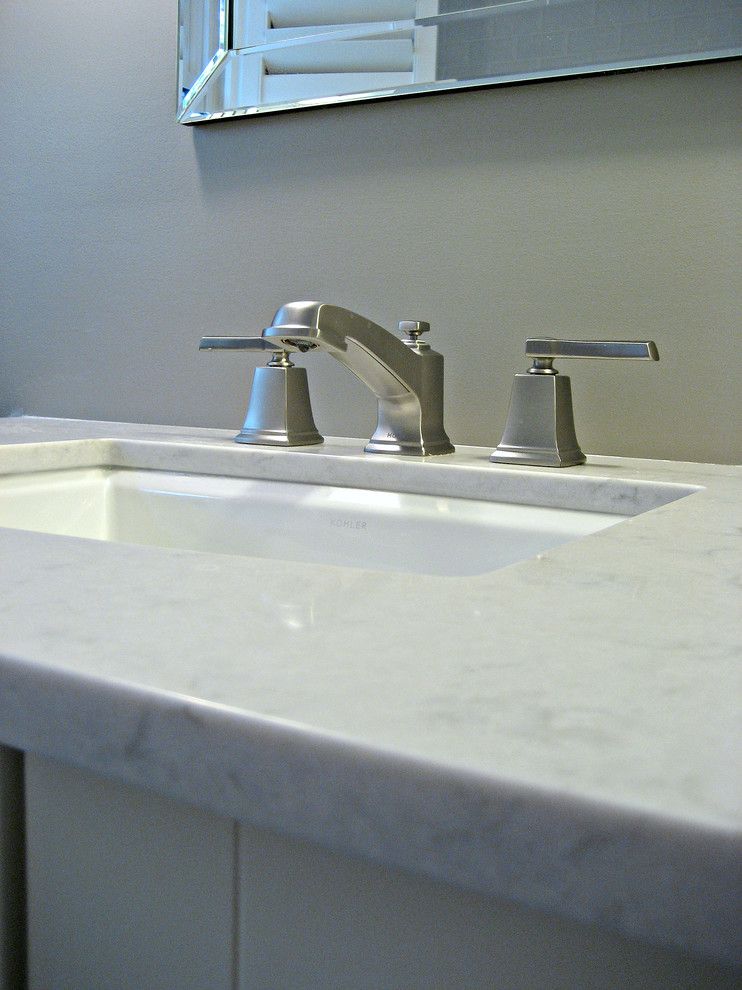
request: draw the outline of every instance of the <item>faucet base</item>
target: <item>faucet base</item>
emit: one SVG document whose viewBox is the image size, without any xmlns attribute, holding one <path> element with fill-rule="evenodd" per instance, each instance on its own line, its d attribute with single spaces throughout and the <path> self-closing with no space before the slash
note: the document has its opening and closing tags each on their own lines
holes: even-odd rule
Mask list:
<svg viewBox="0 0 742 990">
<path fill-rule="evenodd" d="M 452 453 L 455 449 L 447 438 L 434 443 L 407 442 L 396 440 L 379 440 L 372 438 L 363 450 L 367 453 L 374 453 L 416 456 L 431 456 Z"/>
<path fill-rule="evenodd" d="M 243 430 L 233 438 L 236 443 L 289 447 L 319 444 L 324 442 L 324 438 L 317 433 L 299 434 L 265 430 L 260 431 L 252 430 Z"/>
<path fill-rule="evenodd" d="M 523 466 L 560 467 L 568 467 L 575 466 L 585 463 L 586 457 L 579 448 L 572 448 L 566 451 L 549 448 L 517 447 L 500 444 L 489 458 L 493 463 L 510 464 Z"/>
</svg>

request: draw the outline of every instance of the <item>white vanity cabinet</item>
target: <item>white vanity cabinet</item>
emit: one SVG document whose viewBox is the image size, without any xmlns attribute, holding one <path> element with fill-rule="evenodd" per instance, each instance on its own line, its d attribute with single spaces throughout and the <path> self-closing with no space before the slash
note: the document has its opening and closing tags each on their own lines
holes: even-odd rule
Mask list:
<svg viewBox="0 0 742 990">
<path fill-rule="evenodd" d="M 28 903 L 29 987 L 33 990 L 125 990 L 167 988 L 213 990 L 232 990 L 232 930 L 234 911 L 233 853 L 235 828 L 230 821 L 140 790 L 109 781 L 58 763 L 29 755 L 26 759 L 26 832 Z"/>
<path fill-rule="evenodd" d="M 588 927 L 236 822 L 176 801 L 30 754 L 26 761 L 29 990 L 158 990 L 429 990 L 489 990 L 673 988 L 733 988 L 735 980 L 713 965 Z"/>
</svg>

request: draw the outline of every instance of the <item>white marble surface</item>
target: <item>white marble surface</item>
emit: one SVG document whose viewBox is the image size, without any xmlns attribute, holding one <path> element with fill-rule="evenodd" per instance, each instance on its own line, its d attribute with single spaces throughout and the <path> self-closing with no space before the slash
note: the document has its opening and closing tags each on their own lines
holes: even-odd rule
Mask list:
<svg viewBox="0 0 742 990">
<path fill-rule="evenodd" d="M 559 471 L 495 467 L 479 447 L 424 461 L 361 454 L 361 442 L 335 441 L 299 452 L 236 446 L 224 431 L 24 418 L 0 421 L 0 473 L 101 463 L 348 484 L 645 514 L 539 557 L 490 574 L 458 578 L 407 575 L 114 544 L 0 529 L 0 741 L 146 786 L 223 814 L 658 943 L 741 964 L 742 800 L 740 785 L 740 641 L 742 468 L 591 457 L 587 466 Z"/>
</svg>

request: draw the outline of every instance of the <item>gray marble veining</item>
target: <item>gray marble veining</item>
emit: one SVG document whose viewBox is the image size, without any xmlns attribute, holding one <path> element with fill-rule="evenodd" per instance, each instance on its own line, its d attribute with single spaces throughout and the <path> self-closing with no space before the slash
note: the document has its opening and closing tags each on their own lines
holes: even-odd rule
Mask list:
<svg viewBox="0 0 742 990">
<path fill-rule="evenodd" d="M 227 815 L 646 939 L 736 962 L 742 961 L 738 919 L 742 882 L 742 794 L 740 790 L 740 552 L 742 472 L 741 468 L 591 457 L 587 466 L 558 472 L 497 467 L 476 447 L 424 463 L 362 454 L 362 442 L 337 440 L 303 452 L 236 447 L 223 431 L 33 419 L 0 420 L 0 473 L 105 464 L 311 481 L 620 512 L 633 519 L 499 572 L 460 578 L 417 576 L 114 544 L 0 528 L 0 741 L 152 788 Z"/>
</svg>

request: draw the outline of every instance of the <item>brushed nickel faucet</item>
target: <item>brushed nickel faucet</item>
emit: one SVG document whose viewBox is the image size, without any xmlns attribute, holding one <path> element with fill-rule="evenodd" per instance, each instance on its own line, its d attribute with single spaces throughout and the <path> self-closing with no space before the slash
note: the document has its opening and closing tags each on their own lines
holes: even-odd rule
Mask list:
<svg viewBox="0 0 742 990">
<path fill-rule="evenodd" d="M 309 301 L 288 303 L 278 310 L 271 326 L 263 331 L 262 338 L 288 350 L 307 351 L 318 348 L 334 357 L 370 388 L 377 398 L 378 413 L 376 429 L 364 449 L 370 453 L 390 453 L 421 456 L 450 453 L 454 449 L 443 427 L 443 357 L 418 338 L 429 329 L 429 324 L 421 321 L 401 321 L 398 328 L 408 335 L 402 340 L 359 314 L 337 306 Z"/>
<path fill-rule="evenodd" d="M 397 328 L 406 335 L 403 340 L 361 315 L 337 306 L 307 300 L 286 304 L 277 311 L 271 325 L 258 337 L 203 337 L 199 349 L 260 350 L 272 352 L 270 364 L 256 370 L 247 414 L 242 431 L 235 438 L 236 442 L 288 446 L 319 443 L 323 440 L 313 422 L 305 369 L 293 366 L 288 354 L 322 349 L 344 365 L 376 394 L 378 406 L 377 427 L 365 448 L 365 452 L 425 456 L 449 453 L 455 451 L 443 427 L 443 357 L 419 338 L 431 328 L 423 321 L 401 321 Z"/>
<path fill-rule="evenodd" d="M 506 426 L 500 443 L 489 459 L 495 463 L 516 464 L 549 467 L 565 467 L 583 464 L 586 459 L 577 441 L 574 422 L 570 379 L 552 367 L 556 358 L 579 358 L 660 360 L 654 341 L 598 341 L 539 339 L 527 339 L 525 353 L 534 361 L 527 373 L 515 375 Z"/>
</svg>

